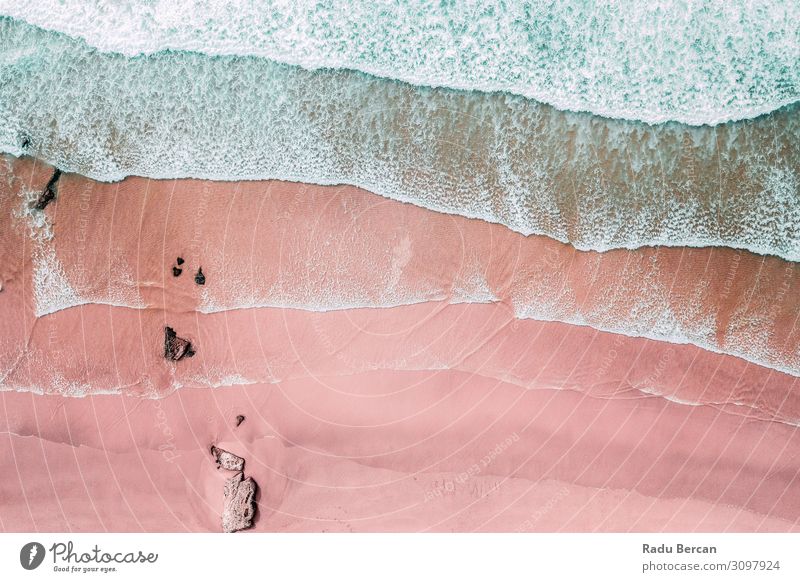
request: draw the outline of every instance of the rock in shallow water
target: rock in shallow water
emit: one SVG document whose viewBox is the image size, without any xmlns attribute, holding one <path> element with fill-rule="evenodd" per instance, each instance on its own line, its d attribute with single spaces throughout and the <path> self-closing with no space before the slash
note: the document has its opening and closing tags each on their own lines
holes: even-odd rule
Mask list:
<svg viewBox="0 0 800 582">
<path fill-rule="evenodd" d="M 165 327 L 164 358 L 174 361 L 178 361 L 185 357 L 191 357 L 196 354 L 190 341 L 179 337 L 172 327 Z"/>
<path fill-rule="evenodd" d="M 61 174 L 61 169 L 56 168 L 52 176 L 34 205 L 35 210 L 44 210 L 51 201 L 55 199 L 57 191 L 57 184 Z"/>
</svg>

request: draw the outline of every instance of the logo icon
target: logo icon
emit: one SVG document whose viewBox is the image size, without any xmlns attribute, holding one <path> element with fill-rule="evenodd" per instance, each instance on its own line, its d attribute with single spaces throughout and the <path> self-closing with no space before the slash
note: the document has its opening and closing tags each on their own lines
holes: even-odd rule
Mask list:
<svg viewBox="0 0 800 582">
<path fill-rule="evenodd" d="M 46 552 L 44 546 L 37 542 L 29 542 L 23 546 L 20 552 L 20 562 L 23 568 L 27 570 L 33 570 L 40 566 L 44 559 Z"/>
</svg>

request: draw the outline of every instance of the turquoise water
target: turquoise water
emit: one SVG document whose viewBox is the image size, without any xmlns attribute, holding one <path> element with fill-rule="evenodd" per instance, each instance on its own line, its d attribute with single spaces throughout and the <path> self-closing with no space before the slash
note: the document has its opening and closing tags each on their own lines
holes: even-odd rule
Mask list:
<svg viewBox="0 0 800 582">
<path fill-rule="evenodd" d="M 800 256 L 800 119 L 795 105 L 749 121 L 697 127 L 668 123 L 655 126 L 560 110 L 516 95 L 423 88 L 344 70 L 310 71 L 257 57 L 215 57 L 189 52 L 164 52 L 133 58 L 98 52 L 81 41 L 9 19 L 0 19 L 0 149 L 17 155 L 36 154 L 63 169 L 103 180 L 116 180 L 132 174 L 159 178 L 192 177 L 225 180 L 274 178 L 323 184 L 350 183 L 385 196 L 436 210 L 500 223 L 525 234 L 545 234 L 583 249 L 633 248 L 644 245 L 730 246 L 797 260 Z"/>
<path fill-rule="evenodd" d="M 800 4 L 795 0 L 662 0 L 655 2 L 620 0 L 521 1 L 483 0 L 324 1 L 316 0 L 153 0 L 145 2 L 89 0 L 38 1 L 33 11 L 28 0 L 0 0 L 0 12 L 42 27 L 82 38 L 91 46 L 129 56 L 154 53 L 168 48 L 220 55 L 258 56 L 311 69 L 345 68 L 420 85 L 515 93 L 564 109 L 653 123 L 673 120 L 691 124 L 709 124 L 754 117 L 800 99 Z"/>
</svg>

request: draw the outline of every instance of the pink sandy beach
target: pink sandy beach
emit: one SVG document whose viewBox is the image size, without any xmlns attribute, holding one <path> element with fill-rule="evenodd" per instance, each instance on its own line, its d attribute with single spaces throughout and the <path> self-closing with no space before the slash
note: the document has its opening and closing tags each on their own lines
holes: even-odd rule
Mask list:
<svg viewBox="0 0 800 582">
<path fill-rule="evenodd" d="M 246 470 L 260 485 L 256 531 L 795 531 L 800 523 L 800 459 L 798 449 L 800 347 L 800 274 L 791 262 L 725 249 L 649 248 L 598 253 L 580 252 L 544 237 L 523 237 L 497 225 L 427 211 L 358 190 L 276 182 L 223 183 L 134 179 L 103 185 L 72 174 L 60 178 L 58 196 L 41 214 L 25 214 L 26 198 L 41 191 L 53 170 L 29 159 L 11 160 L 0 200 L 3 243 L 0 247 L 0 374 L 3 406 L 0 497 L 3 530 L 218 531 L 223 476 L 207 451 L 213 443 L 246 458 Z M 171 363 L 163 357 L 164 326 L 171 326 L 198 349 L 195 357 Z M 187 261 L 179 278 L 170 272 L 179 256 Z M 208 280 L 201 287 L 191 279 L 200 265 Z M 694 342 L 680 344 L 634 335 Z"/>
</svg>

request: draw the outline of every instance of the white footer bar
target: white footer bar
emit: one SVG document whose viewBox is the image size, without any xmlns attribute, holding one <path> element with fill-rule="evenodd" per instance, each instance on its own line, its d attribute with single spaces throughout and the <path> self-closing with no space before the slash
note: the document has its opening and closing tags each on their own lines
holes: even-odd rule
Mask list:
<svg viewBox="0 0 800 582">
<path fill-rule="evenodd" d="M 621 580 L 764 580 L 769 581 L 800 580 L 800 534 L 348 534 L 240 534 L 0 534 L 0 580 L 160 580 L 175 576 L 194 576 L 201 580 L 251 574 L 262 580 L 289 581 L 366 581 L 455 580 L 460 581 Z"/>
</svg>

